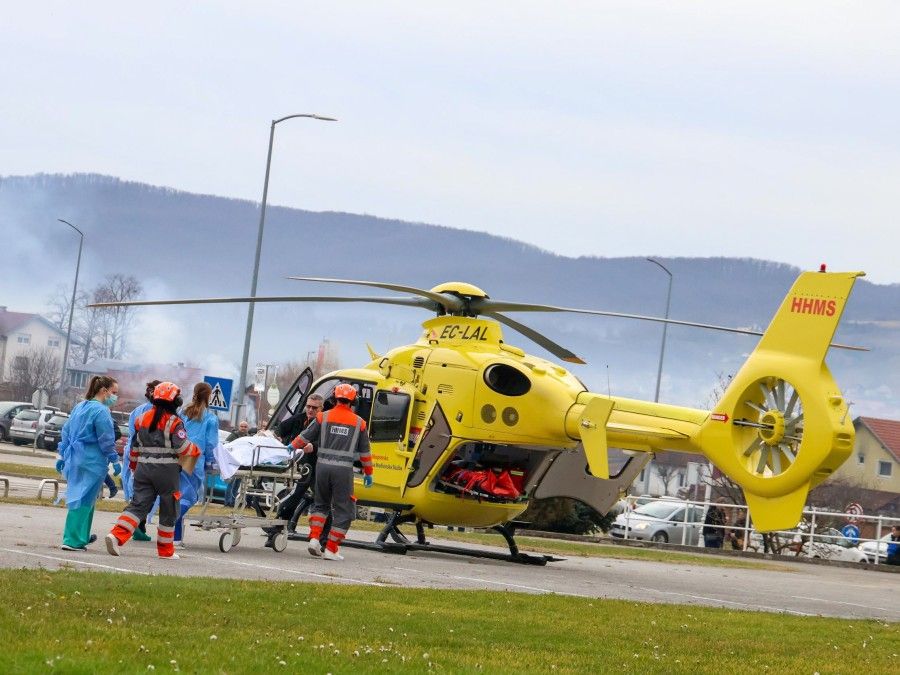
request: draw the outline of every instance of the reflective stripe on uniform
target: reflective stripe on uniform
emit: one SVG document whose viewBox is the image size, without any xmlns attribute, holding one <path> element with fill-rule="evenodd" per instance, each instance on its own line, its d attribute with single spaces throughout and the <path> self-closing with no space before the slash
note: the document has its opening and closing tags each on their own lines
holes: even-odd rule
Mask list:
<svg viewBox="0 0 900 675">
<path fill-rule="evenodd" d="M 149 464 L 178 464 L 178 458 L 170 456 L 168 457 L 146 457 L 140 454 L 138 458 L 138 463 Z"/>
</svg>

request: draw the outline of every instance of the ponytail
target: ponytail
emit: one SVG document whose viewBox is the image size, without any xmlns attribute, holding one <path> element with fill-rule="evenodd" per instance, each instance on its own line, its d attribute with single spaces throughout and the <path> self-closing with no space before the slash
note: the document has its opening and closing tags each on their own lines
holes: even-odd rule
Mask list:
<svg viewBox="0 0 900 675">
<path fill-rule="evenodd" d="M 108 376 L 96 375 L 91 378 L 85 397 L 84 395 L 85 400 L 90 400 L 96 397 L 100 390 L 105 388 L 108 389 L 118 382 L 115 379 Z"/>
<path fill-rule="evenodd" d="M 212 391 L 212 387 L 207 382 L 200 382 L 195 385 L 193 392 L 193 396 L 191 404 L 187 406 L 184 410 L 185 415 L 192 420 L 199 421 L 207 408 L 210 395 Z"/>
</svg>

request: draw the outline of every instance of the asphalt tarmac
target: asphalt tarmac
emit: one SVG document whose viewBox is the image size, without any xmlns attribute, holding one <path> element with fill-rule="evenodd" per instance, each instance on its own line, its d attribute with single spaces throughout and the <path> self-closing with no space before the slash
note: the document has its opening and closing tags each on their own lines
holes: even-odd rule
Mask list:
<svg viewBox="0 0 900 675">
<path fill-rule="evenodd" d="M 250 579 L 502 591 L 542 594 L 549 593 L 590 598 L 611 598 L 654 603 L 715 606 L 731 609 L 854 618 L 873 618 L 893 622 L 900 620 L 900 575 L 870 570 L 814 565 L 778 560 L 776 569 L 739 569 L 642 561 L 574 557 L 540 567 L 437 553 L 410 552 L 402 556 L 346 547 L 344 561 L 332 562 L 309 556 L 304 542 L 291 541 L 281 554 L 264 547 L 265 539 L 257 528 L 246 529 L 239 545 L 225 554 L 218 549 L 219 532 L 189 528 L 180 560 L 158 560 L 153 542 L 129 542 L 120 557 L 109 556 L 101 540 L 115 520 L 117 514 L 97 512 L 93 526 L 100 539 L 85 552 L 64 552 L 59 547 L 65 511 L 57 508 L 0 504 L 0 567 L 92 570 L 132 574 L 162 574 L 219 577 L 225 591 L 230 579 Z M 351 530 L 351 538 L 374 540 L 374 533 Z"/>
</svg>

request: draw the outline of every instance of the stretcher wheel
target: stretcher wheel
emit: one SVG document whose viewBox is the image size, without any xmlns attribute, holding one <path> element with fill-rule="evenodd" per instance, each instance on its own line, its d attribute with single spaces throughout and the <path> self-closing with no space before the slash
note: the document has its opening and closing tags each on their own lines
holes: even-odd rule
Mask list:
<svg viewBox="0 0 900 675">
<path fill-rule="evenodd" d="M 282 531 L 274 537 L 272 547 L 275 552 L 282 552 L 286 549 L 287 545 L 288 537 L 286 532 Z"/>
<path fill-rule="evenodd" d="M 240 528 L 232 528 L 231 530 L 232 538 L 232 542 L 231 546 L 234 547 L 238 545 L 241 540 L 241 532 L 242 532 Z"/>
<path fill-rule="evenodd" d="M 226 553 L 232 549 L 233 543 L 232 531 L 226 531 L 220 536 L 219 543 L 219 548 L 221 552 Z"/>
</svg>

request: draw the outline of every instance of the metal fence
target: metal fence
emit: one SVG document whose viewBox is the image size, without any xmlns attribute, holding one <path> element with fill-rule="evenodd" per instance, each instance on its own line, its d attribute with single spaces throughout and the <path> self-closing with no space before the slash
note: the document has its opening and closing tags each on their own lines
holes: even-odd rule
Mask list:
<svg viewBox="0 0 900 675">
<path fill-rule="evenodd" d="M 670 497 L 632 496 L 625 497 L 625 507 L 622 516 L 625 524 L 623 539 L 646 539 L 635 534 L 636 528 L 632 526 L 642 520 L 634 511 L 638 500 L 643 504 L 658 502 L 685 508 L 681 513 L 674 512 L 680 519 L 666 521 L 680 530 L 680 541 L 664 540 L 672 543 L 705 547 L 703 529 L 710 528 L 723 531 L 723 539 L 738 543 L 738 550 L 782 554 L 792 554 L 798 557 L 841 559 L 839 548 L 852 549 L 858 552 L 842 558 L 858 562 L 885 563 L 889 536 L 892 525 L 900 525 L 900 518 L 881 516 L 852 515 L 813 507 L 803 510 L 801 520 L 794 529 L 763 533 L 754 529 L 747 505 L 716 502 L 674 499 Z M 703 521 L 712 504 L 732 514 L 731 522 L 721 525 L 708 524 Z M 861 537 L 851 538 L 840 532 L 840 525 L 851 522 L 861 529 L 874 529 L 874 538 Z M 871 547 L 861 548 L 867 542 L 873 543 Z M 865 524 L 870 524 L 871 528 L 864 528 Z"/>
</svg>

